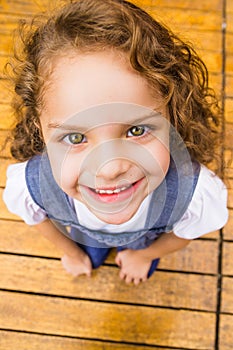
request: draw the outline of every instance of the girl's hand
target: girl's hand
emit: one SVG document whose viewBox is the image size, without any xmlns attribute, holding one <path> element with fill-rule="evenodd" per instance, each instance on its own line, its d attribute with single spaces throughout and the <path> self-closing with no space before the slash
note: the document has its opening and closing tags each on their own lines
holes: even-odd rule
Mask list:
<svg viewBox="0 0 233 350">
<path fill-rule="evenodd" d="M 118 253 L 115 260 L 117 265 L 121 268 L 120 273 L 120 278 L 126 282 L 126 283 L 130 283 L 132 282 L 136 285 L 137 285 L 141 282 L 145 282 L 147 279 L 148 272 L 149 272 L 152 261 L 149 259 L 145 257 L 141 250 L 137 250 L 125 249 L 125 250 L 118 252 Z"/>
<path fill-rule="evenodd" d="M 80 275 L 85 274 L 89 277 L 91 276 L 92 266 L 91 261 L 87 254 L 83 252 L 79 251 L 76 252 L 78 253 L 74 256 L 64 255 L 61 260 L 62 264 L 66 271 L 76 277 Z"/>
</svg>

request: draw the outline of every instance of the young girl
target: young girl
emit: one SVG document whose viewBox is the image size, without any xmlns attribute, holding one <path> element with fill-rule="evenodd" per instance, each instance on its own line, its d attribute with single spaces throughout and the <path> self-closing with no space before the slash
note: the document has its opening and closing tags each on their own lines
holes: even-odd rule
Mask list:
<svg viewBox="0 0 233 350">
<path fill-rule="evenodd" d="M 69 3 L 49 17 L 34 21 L 24 35 L 22 55 L 19 64 L 14 67 L 17 123 L 13 131 L 12 154 L 19 162 L 9 167 L 4 199 L 10 211 L 20 216 L 28 225 L 35 225 L 44 236 L 64 252 L 62 262 L 65 269 L 74 276 L 85 274 L 89 276 L 93 268 L 100 266 L 106 258 L 111 247 L 117 247 L 116 263 L 120 268 L 120 279 L 137 284 L 146 280 L 156 268 L 159 258 L 188 245 L 191 240 L 222 227 L 227 222 L 226 190 L 221 180 L 205 167 L 216 158 L 217 130 L 219 111 L 215 98 L 207 86 L 207 70 L 193 49 L 186 44 L 142 10 L 129 2 L 121 0 L 80 0 Z"/>
</svg>

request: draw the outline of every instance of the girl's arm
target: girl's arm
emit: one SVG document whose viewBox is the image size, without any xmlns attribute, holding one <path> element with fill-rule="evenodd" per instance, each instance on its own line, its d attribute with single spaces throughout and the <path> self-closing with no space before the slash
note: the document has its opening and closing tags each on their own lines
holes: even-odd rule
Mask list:
<svg viewBox="0 0 233 350">
<path fill-rule="evenodd" d="M 55 245 L 59 249 L 65 254 L 62 258 L 62 263 L 67 272 L 71 273 L 72 275 L 77 276 L 83 274 L 90 276 L 92 268 L 91 262 L 89 258 L 85 252 L 73 241 L 60 232 L 56 226 L 48 219 L 39 224 L 35 225 L 35 226 L 43 236 Z"/>
<path fill-rule="evenodd" d="M 156 258 L 160 258 L 170 253 L 174 252 L 183 248 L 187 246 L 191 241 L 186 239 L 180 238 L 173 233 L 174 232 L 170 232 L 168 233 L 164 233 L 148 247 L 144 249 L 141 250 L 142 254 L 147 258 L 152 260 Z"/>
</svg>

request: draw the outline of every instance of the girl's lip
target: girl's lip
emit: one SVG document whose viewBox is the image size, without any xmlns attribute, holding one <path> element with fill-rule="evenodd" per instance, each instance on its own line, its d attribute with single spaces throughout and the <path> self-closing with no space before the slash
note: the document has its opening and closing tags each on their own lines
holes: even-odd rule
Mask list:
<svg viewBox="0 0 233 350">
<path fill-rule="evenodd" d="M 131 187 L 133 185 L 127 183 L 127 184 L 116 187 L 117 186 L 113 187 L 101 187 L 94 189 L 90 188 L 90 189 L 99 194 L 114 194 L 110 192 L 113 192 L 118 193 L 123 191 Z"/>
<path fill-rule="evenodd" d="M 130 185 L 128 184 L 124 186 L 112 187 L 102 187 L 95 189 L 85 186 L 83 186 L 93 198 L 99 201 L 107 203 L 122 201 L 128 199 L 138 188 L 142 182 L 144 178 L 142 178 L 137 181 L 133 183 Z M 109 193 L 106 192 L 109 191 Z"/>
</svg>

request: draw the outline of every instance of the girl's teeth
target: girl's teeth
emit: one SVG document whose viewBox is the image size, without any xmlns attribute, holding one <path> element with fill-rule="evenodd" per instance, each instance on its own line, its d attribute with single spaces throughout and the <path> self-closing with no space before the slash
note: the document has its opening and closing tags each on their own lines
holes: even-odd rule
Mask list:
<svg viewBox="0 0 233 350">
<path fill-rule="evenodd" d="M 115 194 L 120 192 L 123 191 L 129 187 L 121 187 L 123 188 L 118 188 L 114 190 L 100 190 L 96 189 L 95 192 L 99 194 Z"/>
</svg>

